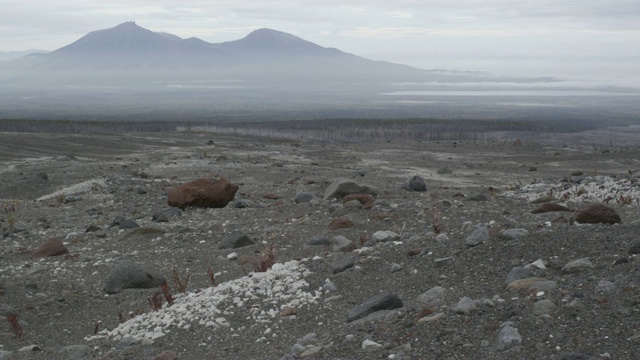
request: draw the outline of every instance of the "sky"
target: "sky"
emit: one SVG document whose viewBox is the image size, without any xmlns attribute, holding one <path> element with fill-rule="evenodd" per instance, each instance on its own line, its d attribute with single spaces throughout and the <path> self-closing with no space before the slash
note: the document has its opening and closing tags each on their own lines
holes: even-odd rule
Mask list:
<svg viewBox="0 0 640 360">
<path fill-rule="evenodd" d="M 548 76 L 589 79 L 595 82 L 602 78 L 620 85 L 636 86 L 640 75 L 640 0 L 371 0 L 361 1 L 309 0 L 287 1 L 255 0 L 201 0 L 163 1 L 159 0 L 61 1 L 0 0 L 0 52 L 33 49 L 54 50 L 70 43 L 91 31 L 113 27 L 126 21 L 135 21 L 139 25 L 150 30 L 172 33 L 185 38 L 194 36 L 210 42 L 222 42 L 242 38 L 253 30 L 266 27 L 287 32 L 326 47 L 334 47 L 347 52 L 377 60 L 385 60 L 430 69 L 485 71 L 507 75 Z"/>
</svg>

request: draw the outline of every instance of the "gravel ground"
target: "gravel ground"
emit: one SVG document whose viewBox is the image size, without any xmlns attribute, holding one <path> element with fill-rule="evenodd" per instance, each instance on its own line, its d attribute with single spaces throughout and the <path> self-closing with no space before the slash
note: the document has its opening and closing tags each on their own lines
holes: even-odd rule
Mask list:
<svg viewBox="0 0 640 360">
<path fill-rule="evenodd" d="M 640 357 L 640 238 L 638 182 L 640 151 L 637 145 L 615 142 L 615 148 L 594 147 L 591 138 L 573 143 L 569 136 L 561 142 L 530 139 L 515 147 L 511 141 L 480 143 L 310 143 L 228 135 L 179 133 L 156 135 L 68 135 L 0 134 L 0 217 L 3 235 L 0 244 L 0 312 L 3 318 L 15 314 L 24 334 L 19 340 L 7 320 L 0 328 L 0 359 L 294 359 L 303 358 L 368 359 L 634 359 Z M 182 183 L 219 174 L 240 186 L 233 203 L 218 209 L 188 208 L 167 222 L 154 222 L 152 215 L 167 208 L 167 191 Z M 128 289 L 112 295 L 103 291 L 110 272 L 126 259 L 163 275 L 175 300 L 155 312 L 148 301 L 159 288 Z M 621 215 L 621 224 L 580 225 L 569 222 L 573 212 L 532 213 L 534 200 L 547 196 L 575 211 L 589 202 L 605 203 Z M 322 199 L 328 186 L 340 177 L 375 187 L 378 193 L 373 208 L 351 207 L 333 199 Z M 50 238 L 61 240 L 69 253 L 32 260 L 32 252 Z M 256 263 L 270 244 L 274 244 L 276 266 L 267 272 L 254 272 Z M 255 244 L 232 249 L 220 249 L 221 242 L 236 232 L 245 233 Z M 386 301 L 368 316 L 352 321 L 350 317 L 373 297 L 386 295 Z M 426 179 L 427 191 L 408 191 L 401 187 L 414 174 Z M 489 233 L 476 247 L 467 245 L 468 237 L 481 227 Z M 353 222 L 351 227 L 329 230 L 329 224 L 337 217 Z M 311 202 L 297 203 L 293 200 L 303 191 L 317 195 Z M 120 229 L 115 219 L 135 221 L 139 228 Z M 352 245 L 335 252 L 338 235 Z M 191 278 L 183 294 L 174 280 L 174 272 L 183 284 Z M 329 244 L 311 245 L 313 237 L 328 239 Z M 207 272 L 215 273 L 216 287 Z"/>
</svg>

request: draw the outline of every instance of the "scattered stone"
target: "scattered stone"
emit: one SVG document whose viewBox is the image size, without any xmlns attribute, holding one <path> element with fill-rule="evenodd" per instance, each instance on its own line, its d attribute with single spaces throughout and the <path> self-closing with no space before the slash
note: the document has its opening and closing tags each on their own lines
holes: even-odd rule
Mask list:
<svg viewBox="0 0 640 360">
<path fill-rule="evenodd" d="M 403 306 L 401 299 L 396 295 L 388 292 L 384 292 L 374 296 L 363 303 L 352 308 L 347 315 L 347 322 L 351 322 L 365 317 L 368 315 L 381 310 L 392 310 Z"/>
<path fill-rule="evenodd" d="M 359 212 L 362 207 L 363 207 L 361 203 L 356 200 L 352 200 L 347 202 L 342 205 L 339 205 L 331 214 L 332 217 L 340 217 L 348 214 L 355 213 Z"/>
<path fill-rule="evenodd" d="M 14 315 L 18 316 L 19 314 L 16 309 L 12 306 L 8 304 L 4 303 L 0 303 L 0 315 L 3 319 L 7 319 L 5 318 L 10 315 Z"/>
<path fill-rule="evenodd" d="M 439 258 L 434 260 L 434 267 L 438 268 L 445 267 L 451 265 L 455 262 L 455 259 L 452 257 L 448 257 L 444 258 Z"/>
<path fill-rule="evenodd" d="M 403 186 L 403 189 L 410 191 L 414 191 L 421 192 L 427 191 L 427 188 L 425 180 L 421 177 L 417 175 L 414 175 L 406 180 Z"/>
<path fill-rule="evenodd" d="M 344 203 L 354 200 L 356 200 L 361 203 L 361 204 L 365 209 L 369 209 L 374 206 L 375 202 L 375 198 L 372 195 L 368 194 L 351 194 L 344 197 L 343 200 Z"/>
<path fill-rule="evenodd" d="M 533 306 L 533 314 L 537 316 L 550 315 L 554 313 L 557 307 L 553 302 L 547 299 L 543 299 L 536 302 Z"/>
<path fill-rule="evenodd" d="M 591 204 L 583 208 L 577 210 L 573 217 L 575 222 L 583 224 L 588 223 L 593 224 L 600 223 L 611 224 L 620 223 L 621 219 L 615 210 L 610 207 L 606 206 L 602 204 Z"/>
<path fill-rule="evenodd" d="M 435 240 L 439 243 L 445 243 L 449 240 L 448 236 L 444 233 L 443 233 L 436 235 Z"/>
<path fill-rule="evenodd" d="M 572 210 L 565 206 L 555 203 L 550 202 L 546 202 L 540 204 L 534 209 L 530 212 L 533 214 L 562 211 L 568 211 L 566 212 L 572 211 Z"/>
<path fill-rule="evenodd" d="M 640 240 L 635 240 L 630 246 L 628 250 L 628 253 L 631 254 L 640 254 Z"/>
<path fill-rule="evenodd" d="M 98 226 L 93 224 L 88 227 L 87 228 L 85 231 L 87 233 L 100 231 L 102 229 Z"/>
<path fill-rule="evenodd" d="M 446 167 L 441 168 L 437 170 L 437 174 L 442 175 L 448 174 L 452 174 L 452 172 L 449 168 L 445 166 Z"/>
<path fill-rule="evenodd" d="M 515 349 L 517 350 L 521 345 L 522 339 L 515 325 L 511 320 L 501 324 L 497 337 L 496 347 L 498 351 L 505 351 Z"/>
<path fill-rule="evenodd" d="M 323 199 L 328 200 L 335 198 L 341 199 L 345 196 L 352 194 L 358 194 L 362 193 L 371 195 L 375 197 L 377 196 L 378 190 L 368 185 L 362 185 L 350 180 L 344 179 L 338 179 L 333 182 L 329 185 L 325 191 Z"/>
<path fill-rule="evenodd" d="M 38 178 L 42 180 L 49 180 L 48 175 L 48 174 L 44 172 L 40 172 L 35 176 Z"/>
<path fill-rule="evenodd" d="M 510 229 L 504 230 L 501 232 L 501 236 L 509 240 L 514 240 L 523 237 L 527 236 L 529 234 L 528 230 L 520 228 L 513 228 L 515 229 Z"/>
<path fill-rule="evenodd" d="M 396 263 L 392 263 L 390 267 L 390 272 L 393 273 L 400 271 L 404 268 L 403 267 L 401 264 Z"/>
<path fill-rule="evenodd" d="M 232 183 L 223 177 L 217 176 L 218 177 L 206 179 L 207 178 L 198 179 L 171 189 L 168 194 L 168 205 L 174 207 L 184 209 L 189 206 L 209 208 L 224 208 L 229 202 L 233 200 L 238 189 L 238 185 Z"/>
<path fill-rule="evenodd" d="M 513 282 L 517 280 L 519 280 L 527 278 L 531 275 L 531 270 L 528 268 L 518 267 L 514 267 L 509 273 L 505 281 L 505 284 L 508 285 Z"/>
<path fill-rule="evenodd" d="M 315 197 L 315 194 L 310 192 L 298 192 L 295 196 L 295 203 L 297 204 L 308 203 L 312 201 Z"/>
<path fill-rule="evenodd" d="M 244 208 L 251 207 L 252 204 L 251 201 L 250 201 L 246 199 L 239 199 L 233 202 L 235 203 L 233 204 L 234 208 L 240 208 L 238 209 Z"/>
<path fill-rule="evenodd" d="M 343 252 L 350 251 L 354 250 L 354 245 L 353 241 L 350 240 L 343 236 L 339 235 L 334 237 L 332 247 L 332 251 L 335 252 Z"/>
<path fill-rule="evenodd" d="M 314 246 L 323 246 L 330 245 L 333 243 L 333 239 L 330 235 L 326 234 L 318 234 L 316 235 L 315 235 L 310 239 L 308 244 Z"/>
<path fill-rule="evenodd" d="M 421 294 L 417 297 L 417 301 L 425 308 L 434 308 L 444 304 L 445 297 L 446 293 L 446 289 L 440 286 L 436 286 Z"/>
<path fill-rule="evenodd" d="M 330 267 L 332 274 L 337 274 L 342 272 L 354 266 L 357 259 L 357 256 L 347 255 L 331 263 Z"/>
<path fill-rule="evenodd" d="M 118 226 L 119 229 L 124 229 L 122 230 L 138 228 L 139 226 L 135 221 L 128 219 L 123 218 L 125 217 L 119 216 L 112 221 L 110 227 Z"/>
<path fill-rule="evenodd" d="M 255 242 L 250 239 L 247 235 L 239 231 L 234 231 L 225 238 L 221 243 L 219 247 L 221 249 L 234 249 L 255 244 Z"/>
<path fill-rule="evenodd" d="M 277 315 L 281 317 L 286 317 L 296 315 L 297 313 L 297 308 L 293 307 L 289 307 L 284 309 Z"/>
<path fill-rule="evenodd" d="M 534 277 L 528 277 L 530 278 L 526 278 L 517 280 L 510 282 L 507 286 L 507 290 L 512 291 L 519 291 L 528 290 L 531 286 L 535 284 L 543 281 L 547 281 L 548 280 L 544 278 Z"/>
<path fill-rule="evenodd" d="M 481 194 L 474 194 L 464 198 L 465 201 L 487 201 L 489 200 L 487 196 L 485 194 Z"/>
<path fill-rule="evenodd" d="M 33 251 L 32 256 L 31 254 L 32 259 L 36 259 L 44 257 L 58 256 L 70 253 L 69 252 L 65 245 L 60 240 L 53 238 L 48 239 Z"/>
<path fill-rule="evenodd" d="M 334 230 L 343 229 L 353 227 L 356 225 L 350 219 L 343 217 L 337 217 L 332 220 L 329 225 L 329 230 Z"/>
<path fill-rule="evenodd" d="M 596 292 L 601 293 L 608 293 L 612 292 L 616 289 L 616 285 L 612 282 L 605 280 L 601 280 L 598 284 L 595 289 Z"/>
<path fill-rule="evenodd" d="M 267 193 L 263 195 L 263 198 L 272 200 L 276 200 L 280 198 L 279 197 L 277 194 L 273 193 Z"/>
<path fill-rule="evenodd" d="M 529 290 L 537 292 L 543 291 L 544 292 L 550 292 L 556 290 L 557 290 L 558 286 L 557 282 L 548 280 L 546 281 L 542 281 L 533 283 L 529 288 Z"/>
<path fill-rule="evenodd" d="M 123 260 L 114 268 L 108 273 L 106 284 L 104 288 L 105 293 L 110 294 L 119 293 L 125 289 L 134 288 L 151 288 L 158 287 L 166 282 L 165 278 L 159 273 L 145 268 L 137 264 L 130 260 Z"/>
<path fill-rule="evenodd" d="M 584 271 L 592 268 L 595 266 L 586 258 L 582 258 L 570 262 L 565 265 L 562 269 L 562 272 L 567 273 L 576 273 Z"/>
<path fill-rule="evenodd" d="M 422 317 L 415 322 L 417 323 L 430 323 L 435 322 L 445 317 L 445 313 L 439 312 L 441 313 L 432 314 L 434 315 Z"/>
<path fill-rule="evenodd" d="M 36 345 L 28 345 L 30 346 L 26 346 L 19 349 L 18 352 L 29 352 L 42 351 L 42 349 L 40 346 Z"/>
<path fill-rule="evenodd" d="M 468 297 L 463 297 L 458 303 L 451 306 L 451 309 L 455 312 L 461 314 L 468 314 L 477 309 L 477 306 L 474 300 Z"/>
<path fill-rule="evenodd" d="M 136 189 L 136 193 L 140 195 L 143 195 L 148 193 L 148 192 L 145 188 L 141 187 L 137 187 Z"/>
<path fill-rule="evenodd" d="M 533 166 L 530 166 L 528 171 L 533 172 L 533 171 L 537 171 L 537 167 Z"/>
<path fill-rule="evenodd" d="M 170 208 L 158 211 L 152 215 L 152 221 L 157 222 L 167 222 L 172 218 L 180 216 L 182 216 L 183 211 L 182 210 L 178 208 L 173 207 L 171 208 Z"/>
<path fill-rule="evenodd" d="M 375 350 L 379 349 L 383 347 L 383 345 L 368 339 L 365 339 L 362 343 L 361 347 L 362 347 L 363 350 Z"/>
<path fill-rule="evenodd" d="M 559 356 L 558 360 L 590 360 L 593 358 L 587 354 L 581 353 L 567 353 Z"/>
<path fill-rule="evenodd" d="M 470 246 L 470 247 L 479 245 L 480 244 L 488 240 L 489 238 L 489 229 L 485 226 L 481 226 L 470 234 L 465 240 L 466 245 Z"/>
<path fill-rule="evenodd" d="M 375 232 L 372 236 L 372 240 L 376 243 L 382 242 L 386 242 L 398 240 L 401 236 L 391 231 L 385 230 L 387 231 L 379 231 Z"/>
</svg>

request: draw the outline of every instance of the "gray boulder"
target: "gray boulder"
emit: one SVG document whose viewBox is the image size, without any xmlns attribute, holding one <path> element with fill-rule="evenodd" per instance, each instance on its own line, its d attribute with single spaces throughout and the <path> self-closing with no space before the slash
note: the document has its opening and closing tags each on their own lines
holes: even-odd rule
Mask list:
<svg viewBox="0 0 640 360">
<path fill-rule="evenodd" d="M 129 260 L 123 260 L 108 274 L 106 284 L 104 288 L 105 293 L 110 294 L 119 293 L 125 289 L 138 288 L 151 288 L 158 287 L 164 284 L 167 280 L 160 273 L 146 268 Z"/>
<path fill-rule="evenodd" d="M 221 242 L 219 249 L 233 249 L 251 245 L 255 244 L 247 235 L 239 231 L 234 231 Z"/>
<path fill-rule="evenodd" d="M 369 299 L 363 303 L 352 308 L 347 315 L 347 322 L 351 322 L 367 316 L 375 312 L 382 310 L 391 310 L 403 307 L 403 304 L 401 300 L 397 295 L 387 292 L 383 292 Z"/>
<path fill-rule="evenodd" d="M 424 178 L 421 177 L 417 175 L 414 175 L 406 180 L 404 185 L 403 186 L 404 189 L 410 191 L 415 191 L 422 192 L 427 191 L 427 187 Z"/>
<path fill-rule="evenodd" d="M 315 197 L 315 194 L 310 192 L 298 192 L 295 196 L 295 202 L 296 204 L 307 203 L 311 202 Z"/>
<path fill-rule="evenodd" d="M 326 189 L 323 197 L 326 201 L 335 198 L 341 199 L 346 195 L 362 193 L 371 195 L 375 197 L 378 193 L 378 190 L 371 186 L 357 183 L 353 181 L 345 179 L 339 179 L 332 182 Z"/>
<path fill-rule="evenodd" d="M 489 231 L 487 227 L 486 226 L 482 226 L 473 232 L 465 239 L 465 243 L 469 246 L 476 246 L 488 240 L 489 238 Z"/>
</svg>

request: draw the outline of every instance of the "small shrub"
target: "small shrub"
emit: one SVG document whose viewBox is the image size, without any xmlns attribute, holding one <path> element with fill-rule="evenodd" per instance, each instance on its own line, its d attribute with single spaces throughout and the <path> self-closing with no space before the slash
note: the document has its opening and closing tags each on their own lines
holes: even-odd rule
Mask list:
<svg viewBox="0 0 640 360">
<path fill-rule="evenodd" d="M 172 306 L 174 302 L 174 300 L 167 283 L 166 282 L 162 285 L 161 290 L 163 295 L 166 301 L 169 305 L 170 306 Z"/>
<path fill-rule="evenodd" d="M 10 326 L 11 330 L 18 340 L 22 342 L 24 339 L 24 332 L 18 316 L 16 315 L 7 315 L 7 320 Z"/>
<path fill-rule="evenodd" d="M 218 285 L 216 280 L 215 278 L 215 274 L 212 268 L 210 267 L 208 267 L 207 270 L 207 274 L 213 287 L 215 287 Z"/>
<path fill-rule="evenodd" d="M 151 308 L 155 311 L 159 311 L 162 307 L 164 301 L 163 299 L 160 291 L 155 291 L 152 296 L 147 298 L 148 303 Z"/>
<path fill-rule="evenodd" d="M 173 276 L 174 287 L 177 291 L 181 293 L 185 293 L 190 283 L 191 278 L 191 274 L 187 273 L 187 275 L 185 279 L 185 281 L 182 281 L 176 269 L 174 267 L 172 278 Z"/>
<path fill-rule="evenodd" d="M 275 262 L 275 246 L 272 241 L 265 249 L 262 256 L 254 266 L 255 272 L 265 272 L 271 268 Z"/>
</svg>

